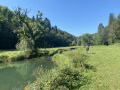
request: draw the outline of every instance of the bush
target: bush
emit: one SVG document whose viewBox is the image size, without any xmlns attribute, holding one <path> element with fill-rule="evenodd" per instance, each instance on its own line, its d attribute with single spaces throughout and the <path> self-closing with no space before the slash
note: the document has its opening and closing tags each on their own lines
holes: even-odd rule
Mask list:
<svg viewBox="0 0 120 90">
<path fill-rule="evenodd" d="M 31 51 L 26 51 L 25 54 L 26 58 L 29 58 L 27 59 L 31 58 L 38 57 L 38 51 L 36 50 L 29 50 Z"/>
<path fill-rule="evenodd" d="M 8 58 L 8 56 L 2 55 L 1 57 L 0 55 L 0 59 L 3 59 L 4 60 Z"/>
<path fill-rule="evenodd" d="M 20 43 L 19 41 L 16 45 L 16 49 L 19 50 L 21 50 L 26 51 L 34 49 L 33 45 L 34 47 L 34 41 L 32 39 L 28 38 L 23 38 L 25 39 L 20 39 Z"/>
<path fill-rule="evenodd" d="M 70 89 L 68 90 L 75 90 L 79 88 L 84 85 L 88 84 L 89 82 L 89 78 L 85 76 L 83 76 L 85 75 L 76 70 L 70 69 L 72 68 L 67 67 L 67 68 L 62 69 L 56 78 L 49 84 L 51 84 L 50 87 L 51 85 L 51 90 L 55 90 L 59 88 L 60 88 L 61 85 L 63 89 L 63 87 L 67 89 L 64 90 Z"/>
<path fill-rule="evenodd" d="M 0 56 L 0 63 L 5 62 L 8 58 L 9 57 L 5 55 L 1 55 L 3 56 Z"/>
<path fill-rule="evenodd" d="M 86 60 L 86 56 L 81 54 L 81 55 L 78 56 L 78 55 L 74 57 L 72 61 L 75 68 L 76 67 L 83 67 L 83 66 L 85 62 L 84 61 Z"/>
<path fill-rule="evenodd" d="M 55 64 L 59 66 L 66 65 L 70 65 L 69 61 L 70 59 L 66 56 L 62 54 L 56 54 L 52 57 L 52 61 L 55 63 L 57 63 Z"/>
</svg>

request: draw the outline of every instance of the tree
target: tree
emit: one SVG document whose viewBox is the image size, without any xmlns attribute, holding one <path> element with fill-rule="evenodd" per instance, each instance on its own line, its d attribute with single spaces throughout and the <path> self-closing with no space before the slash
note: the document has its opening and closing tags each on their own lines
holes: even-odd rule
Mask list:
<svg viewBox="0 0 120 90">
<path fill-rule="evenodd" d="M 24 48 L 26 48 L 26 50 L 36 51 L 37 48 L 36 45 L 35 41 L 38 36 L 38 34 L 42 33 L 40 32 L 41 28 L 39 23 L 29 23 L 27 19 L 27 15 L 28 11 L 26 10 L 24 10 L 24 13 L 23 13 L 21 8 L 19 6 L 18 8 L 15 12 L 16 17 L 16 21 L 17 19 L 20 24 L 18 30 L 16 31 L 20 39 L 19 38 L 20 41 L 17 46 L 20 46 L 18 45 L 22 43 L 20 42 L 27 42 L 23 44 L 25 44 L 25 46 L 28 46 Z"/>
<path fill-rule="evenodd" d="M 102 38 L 101 40 L 102 36 L 101 38 L 102 34 L 102 31 L 104 28 L 103 24 L 101 22 L 98 27 L 98 32 L 96 40 L 97 40 L 97 44 L 101 44 L 102 40 L 101 42 Z"/>
<path fill-rule="evenodd" d="M 111 24 L 113 25 L 109 26 L 109 30 L 108 35 L 109 36 L 108 40 L 108 44 L 113 44 L 117 41 L 116 36 L 116 34 L 115 34 L 117 30 L 116 31 L 117 26 L 117 22 L 116 21 L 118 20 L 116 20 Z"/>
<path fill-rule="evenodd" d="M 82 37 L 82 45 L 86 46 L 85 45 L 87 44 L 88 45 L 94 45 L 94 40 L 92 34 L 84 34 Z"/>
<path fill-rule="evenodd" d="M 102 23 L 100 23 L 98 27 L 98 32 L 99 34 L 104 27 Z"/>
<path fill-rule="evenodd" d="M 109 20 L 109 26 L 112 25 L 112 24 L 115 20 L 114 14 L 112 13 L 110 13 Z"/>
<path fill-rule="evenodd" d="M 104 45 L 109 45 L 108 41 L 109 37 L 109 27 L 108 26 L 106 27 L 103 29 L 102 28 L 101 37 L 101 44 Z"/>
<path fill-rule="evenodd" d="M 34 23 L 35 21 L 35 17 L 33 15 L 32 20 Z"/>
<path fill-rule="evenodd" d="M 4 7 L 0 6 L 0 49 L 14 49 L 15 47 L 15 45 L 17 42 L 16 34 L 13 32 L 13 24 L 11 20 L 13 17 L 13 13 L 6 7 Z"/>
<path fill-rule="evenodd" d="M 116 42 L 120 42 L 120 19 L 117 19 L 115 22 L 115 29 L 114 27 L 115 32 L 115 36 Z"/>
<path fill-rule="evenodd" d="M 51 28 L 51 24 L 49 19 L 47 18 L 44 19 L 44 23 L 45 25 L 44 26 L 50 30 Z"/>
</svg>

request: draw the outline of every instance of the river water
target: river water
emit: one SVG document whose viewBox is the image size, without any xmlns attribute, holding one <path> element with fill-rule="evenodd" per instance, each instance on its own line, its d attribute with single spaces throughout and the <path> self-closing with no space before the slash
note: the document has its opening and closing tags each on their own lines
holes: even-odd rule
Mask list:
<svg viewBox="0 0 120 90">
<path fill-rule="evenodd" d="M 52 69 L 53 65 L 54 66 L 51 60 L 49 59 L 51 58 L 43 57 L 41 58 L 40 58 L 28 60 L 21 61 L 17 62 L 4 64 L 0 64 L 0 90 L 23 90 L 23 88 L 27 85 L 31 83 L 35 80 L 35 78 L 33 74 L 34 70 L 39 67 L 41 67 L 45 70 L 48 69 Z"/>
</svg>

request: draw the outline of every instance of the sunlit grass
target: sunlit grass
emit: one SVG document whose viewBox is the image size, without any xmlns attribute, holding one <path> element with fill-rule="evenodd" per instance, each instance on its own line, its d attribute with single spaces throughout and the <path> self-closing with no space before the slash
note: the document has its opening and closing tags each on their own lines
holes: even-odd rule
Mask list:
<svg viewBox="0 0 120 90">
<path fill-rule="evenodd" d="M 120 49 L 120 44 L 114 44 L 116 45 L 106 46 L 96 46 L 90 47 L 90 53 L 88 54 L 89 58 L 88 59 L 88 63 L 89 63 L 94 66 L 95 66 L 97 70 L 96 72 L 92 72 L 93 77 L 92 80 L 93 78 L 93 83 L 85 88 L 84 89 L 84 90 L 88 89 L 89 90 L 120 90 L 120 77 L 119 79 L 120 73 L 120 51 L 119 53 Z"/>
<path fill-rule="evenodd" d="M 0 64 L 2 62 L 6 62 L 17 61 L 22 60 L 28 58 L 27 55 L 25 57 L 25 52 L 24 51 L 10 50 L 0 50 Z M 35 57 L 44 56 L 42 55 L 46 56 L 45 55 L 51 56 L 59 52 L 57 50 L 61 49 L 62 50 L 67 50 L 67 51 L 71 49 L 69 48 L 77 48 L 77 46 L 72 46 L 70 47 L 63 47 L 49 48 L 42 48 L 38 49 L 38 54 L 39 52 L 38 56 Z"/>
<path fill-rule="evenodd" d="M 11 50 L 6 51 L 8 50 L 0 50 L 0 56 L 4 56 L 13 57 L 18 55 L 22 53 L 23 53 L 23 51 Z"/>
</svg>

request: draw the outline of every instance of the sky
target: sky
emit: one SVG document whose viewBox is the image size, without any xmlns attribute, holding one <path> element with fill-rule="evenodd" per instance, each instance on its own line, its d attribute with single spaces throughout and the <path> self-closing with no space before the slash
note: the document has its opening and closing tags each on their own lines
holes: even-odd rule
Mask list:
<svg viewBox="0 0 120 90">
<path fill-rule="evenodd" d="M 14 10 L 16 7 L 20 6 L 21 8 L 30 10 L 30 12 L 28 15 L 29 17 L 36 16 L 38 10 L 42 12 L 44 18 L 47 17 L 51 22 L 52 26 L 56 26 L 55 25 L 60 29 L 64 31 L 66 31 L 71 34 L 76 36 L 80 36 L 86 33 L 92 34 L 97 32 L 98 28 L 98 25 L 101 23 L 103 23 L 104 26 L 107 26 L 109 19 L 109 15 L 110 13 L 114 13 L 115 18 L 116 17 L 119 15 L 120 11 L 120 0 L 0 0 L 0 5 L 5 6 L 7 6 L 10 10 Z"/>
</svg>

